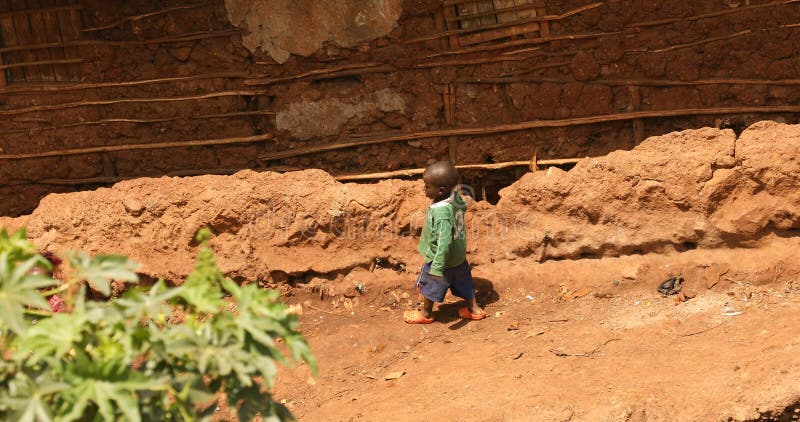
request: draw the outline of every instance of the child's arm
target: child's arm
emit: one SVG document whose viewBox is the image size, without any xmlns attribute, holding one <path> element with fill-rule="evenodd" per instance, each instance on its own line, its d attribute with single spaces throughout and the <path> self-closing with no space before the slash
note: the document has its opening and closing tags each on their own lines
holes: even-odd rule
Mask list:
<svg viewBox="0 0 800 422">
<path fill-rule="evenodd" d="M 445 261 L 448 252 L 453 239 L 453 230 L 452 219 L 445 216 L 435 216 L 431 232 L 431 238 L 436 240 L 436 252 L 431 265 L 430 274 L 439 277 L 443 276 Z"/>
</svg>

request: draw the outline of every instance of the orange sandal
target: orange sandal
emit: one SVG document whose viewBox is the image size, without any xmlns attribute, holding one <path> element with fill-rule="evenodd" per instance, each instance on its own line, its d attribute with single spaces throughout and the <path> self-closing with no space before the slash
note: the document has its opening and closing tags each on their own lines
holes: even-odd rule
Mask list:
<svg viewBox="0 0 800 422">
<path fill-rule="evenodd" d="M 410 324 L 429 324 L 435 321 L 433 317 L 425 318 L 419 310 L 414 310 L 412 311 L 408 311 L 404 312 L 403 317 L 404 322 Z"/>
<path fill-rule="evenodd" d="M 471 313 L 467 307 L 463 307 L 459 309 L 459 316 L 463 319 L 476 320 L 480 320 L 485 319 L 487 315 L 484 311 L 484 313 L 477 314 Z"/>
</svg>

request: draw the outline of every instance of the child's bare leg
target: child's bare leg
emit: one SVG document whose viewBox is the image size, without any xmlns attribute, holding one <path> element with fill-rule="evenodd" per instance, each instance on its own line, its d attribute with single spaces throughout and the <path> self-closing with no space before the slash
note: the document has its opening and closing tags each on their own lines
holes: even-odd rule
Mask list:
<svg viewBox="0 0 800 422">
<path fill-rule="evenodd" d="M 432 317 L 432 313 L 433 307 L 434 302 L 427 298 L 423 296 L 423 301 L 422 306 L 420 310 L 420 312 L 425 319 L 430 318 Z"/>
<path fill-rule="evenodd" d="M 475 315 L 481 315 L 485 313 L 483 309 L 478 305 L 475 297 L 474 296 L 470 299 L 467 299 L 466 301 L 469 312 Z"/>
</svg>

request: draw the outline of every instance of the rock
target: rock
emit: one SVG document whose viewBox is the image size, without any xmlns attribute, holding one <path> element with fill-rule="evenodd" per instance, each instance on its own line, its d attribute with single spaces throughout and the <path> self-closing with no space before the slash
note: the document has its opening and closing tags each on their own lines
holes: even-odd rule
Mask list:
<svg viewBox="0 0 800 422">
<path fill-rule="evenodd" d="M 122 200 L 122 203 L 127 213 L 135 217 L 140 216 L 143 212 L 145 208 L 140 202 L 135 199 L 130 197 L 127 197 Z"/>
</svg>

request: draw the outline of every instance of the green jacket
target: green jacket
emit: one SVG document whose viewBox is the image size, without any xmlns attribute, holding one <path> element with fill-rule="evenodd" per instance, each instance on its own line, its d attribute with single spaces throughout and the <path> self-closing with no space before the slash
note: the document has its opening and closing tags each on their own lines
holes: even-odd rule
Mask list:
<svg viewBox="0 0 800 422">
<path fill-rule="evenodd" d="M 465 217 L 466 205 L 458 192 L 454 191 L 449 198 L 433 204 L 428 208 L 425 222 L 418 247 L 418 251 L 422 254 L 426 263 L 431 263 L 430 275 L 442 276 L 445 269 L 456 267 L 464 262 L 466 258 L 466 234 Z"/>
</svg>

